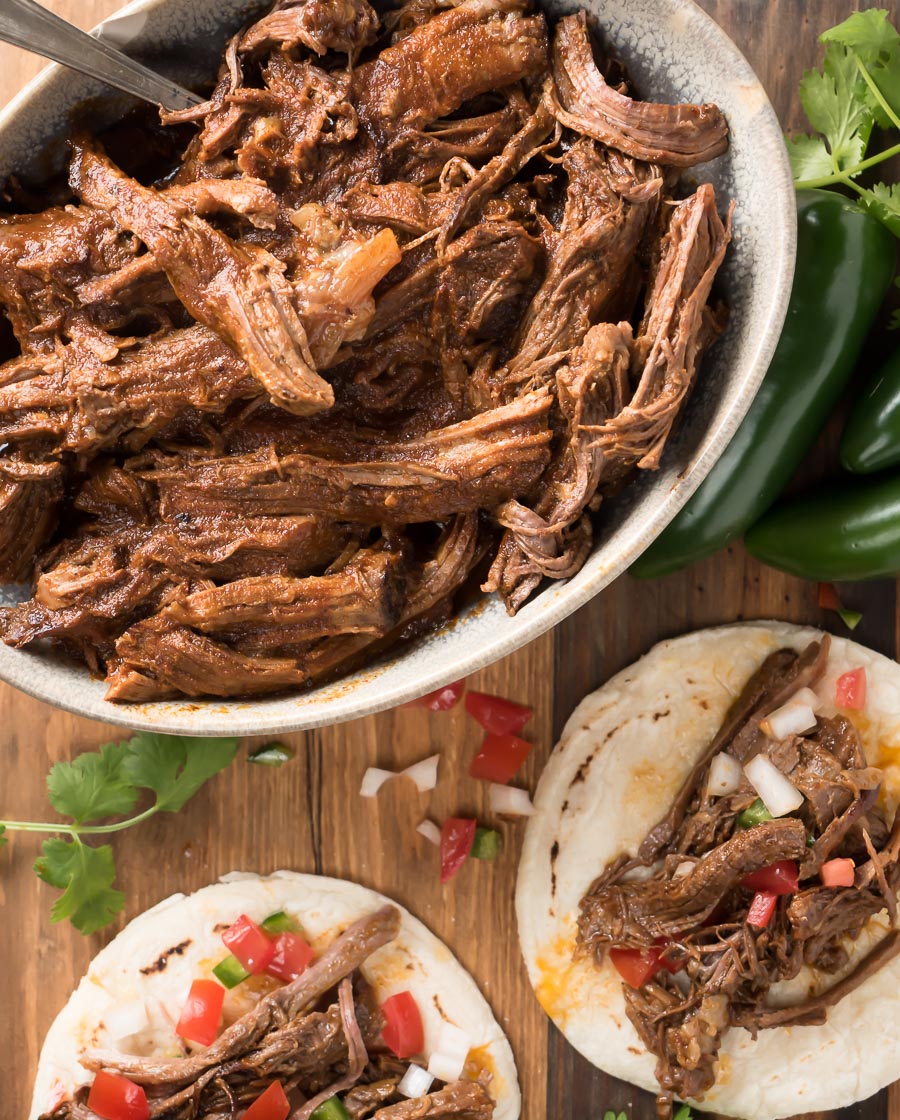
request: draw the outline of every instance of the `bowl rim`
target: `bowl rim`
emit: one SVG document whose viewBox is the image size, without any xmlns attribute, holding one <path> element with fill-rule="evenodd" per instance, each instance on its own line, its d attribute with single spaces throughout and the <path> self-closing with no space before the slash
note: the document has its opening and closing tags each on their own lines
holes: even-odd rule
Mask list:
<svg viewBox="0 0 900 1120">
<path fill-rule="evenodd" d="M 357 691 L 382 675 L 388 664 L 377 663 L 347 677 L 310 690 L 246 699 L 198 698 L 120 705 L 78 694 L 48 660 L 46 673 L 28 672 L 34 657 L 44 657 L 43 651 L 27 653 L 0 645 L 0 678 L 20 691 L 73 714 L 132 729 L 198 736 L 225 734 L 264 735 L 313 729 L 375 714 L 419 697 L 488 666 L 538 638 L 588 602 L 624 573 L 683 507 L 719 458 L 752 404 L 776 348 L 786 318 L 796 259 L 797 220 L 793 182 L 786 145 L 773 145 L 775 162 L 766 166 L 767 183 L 774 203 L 775 242 L 779 253 L 775 282 L 771 287 L 751 358 L 744 364 L 743 392 L 706 430 L 705 446 L 679 475 L 630 546 L 621 550 L 615 562 L 588 572 L 578 585 L 563 580 L 539 595 L 540 611 L 521 612 L 475 649 L 451 646 L 440 666 L 420 675 L 403 678 L 361 695 Z M 781 126 L 762 83 L 729 34 L 694 0 L 673 0 L 704 36 L 715 38 L 728 58 L 730 79 L 738 79 L 758 100 L 758 114 L 775 136 L 782 137 Z M 54 62 L 43 69 L 0 110 L 0 132 L 10 125 L 21 109 L 68 71 Z M 108 22 L 165 6 L 171 0 L 132 0 L 92 28 L 90 34 L 100 35 Z M 279 707 L 263 720 L 259 718 L 259 704 L 269 701 Z M 416 644 L 400 653 L 398 659 L 416 656 Z M 465 620 L 467 610 L 454 617 L 455 624 Z"/>
</svg>

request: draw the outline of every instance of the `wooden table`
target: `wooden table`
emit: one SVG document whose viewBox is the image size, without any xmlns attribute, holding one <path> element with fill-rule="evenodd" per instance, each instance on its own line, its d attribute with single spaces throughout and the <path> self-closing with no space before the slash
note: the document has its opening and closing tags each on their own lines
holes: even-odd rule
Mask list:
<svg viewBox="0 0 900 1120">
<path fill-rule="evenodd" d="M 438 882 L 435 851 L 413 831 L 423 815 L 478 814 L 486 809 L 484 789 L 463 774 L 479 736 L 461 711 L 440 715 L 401 711 L 292 737 L 297 758 L 279 770 L 247 765 L 242 757 L 177 816 L 158 817 L 114 840 L 120 882 L 130 917 L 173 892 L 194 890 L 235 867 L 267 872 L 286 867 L 353 878 L 394 896 L 412 909 L 452 946 L 480 983 L 512 1041 L 521 1071 L 525 1120 L 598 1120 L 606 1109 L 625 1110 L 633 1120 L 652 1120 L 653 1097 L 602 1075 L 579 1058 L 545 1019 L 530 989 L 518 951 L 512 899 L 521 827 L 506 828 L 506 850 L 496 864 L 470 862 L 446 890 Z M 529 731 L 537 744 L 525 776 L 532 787 L 561 727 L 578 700 L 661 638 L 709 624 L 768 617 L 815 623 L 830 622 L 816 608 L 814 587 L 760 567 L 736 547 L 684 573 L 649 584 L 623 578 L 557 629 L 472 679 L 473 686 L 532 704 L 538 713 Z M 32 1080 L 43 1035 L 104 938 L 83 936 L 48 920 L 54 892 L 37 881 L 31 869 L 38 840 L 20 835 L 0 854 L 0 1046 L 6 1072 L 0 1084 L 0 1120 L 19 1120 L 27 1114 Z M 786 128 L 804 126 L 795 90 L 803 71 L 817 62 L 816 34 L 847 16 L 851 5 L 843 0 L 700 0 L 746 54 L 767 88 Z M 48 811 L 44 781 L 49 765 L 112 738 L 110 728 L 62 713 L 0 685 L 0 815 L 40 820 Z M 407 783 L 386 787 L 376 802 L 358 799 L 359 780 L 368 764 L 399 767 L 438 749 L 442 755 L 442 778 L 434 796 L 417 795 Z M 895 586 L 884 582 L 847 590 L 847 601 L 866 610 L 858 638 L 893 657 L 898 649 Z M 0 102 L 9 98 L 40 69 L 39 59 L 0 46 Z M 47 5 L 86 28 L 112 11 L 121 0 L 45 0 Z M 900 1091 L 895 1087 L 847 1114 L 869 1118 L 900 1117 Z M 828 434 L 810 458 L 809 471 L 819 475 L 829 468 Z"/>
</svg>

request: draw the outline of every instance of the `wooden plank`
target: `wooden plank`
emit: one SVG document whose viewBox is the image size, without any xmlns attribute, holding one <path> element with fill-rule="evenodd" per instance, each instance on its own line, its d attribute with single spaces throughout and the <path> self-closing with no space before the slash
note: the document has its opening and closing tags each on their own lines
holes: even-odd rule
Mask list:
<svg viewBox="0 0 900 1120">
<path fill-rule="evenodd" d="M 507 849 L 497 864 L 468 865 L 451 889 L 443 890 L 437 880 L 435 851 L 413 832 L 421 817 L 484 811 L 484 790 L 464 775 L 479 736 L 461 711 L 443 715 L 401 711 L 289 738 L 297 758 L 279 771 L 250 766 L 242 759 L 177 816 L 157 818 L 113 841 L 130 917 L 174 891 L 195 889 L 234 867 L 267 872 L 283 866 L 351 877 L 392 895 L 409 906 L 452 946 L 480 981 L 515 1046 L 523 1081 L 526 1120 L 599 1118 L 606 1109 L 625 1109 L 634 1120 L 651 1120 L 652 1097 L 601 1076 L 578 1057 L 545 1021 L 529 989 L 517 950 L 512 895 L 521 828 L 506 828 Z M 538 745 L 524 775 L 532 786 L 562 722 L 583 694 L 659 640 L 693 627 L 744 618 L 776 616 L 797 621 L 822 622 L 812 587 L 761 568 L 735 548 L 682 574 L 647 585 L 623 579 L 556 631 L 472 679 L 473 685 L 533 704 L 539 713 L 530 734 Z M 31 868 L 38 841 L 19 837 L 0 853 L 0 901 L 6 921 L 1 941 L 0 1005 L 15 1012 L 0 1015 L 0 1042 L 12 1072 L 0 1092 L 2 1117 L 26 1116 L 33 1073 L 43 1033 L 105 937 L 85 938 L 48 919 L 54 892 L 36 881 Z M 763 79 L 787 125 L 800 125 L 795 94 L 801 71 L 816 61 L 815 33 L 846 16 L 848 4 L 828 0 L 810 6 L 798 0 L 703 0 L 704 5 L 735 38 Z M 59 712 L 0 686 L 0 813 L 38 819 L 47 813 L 44 778 L 52 762 L 96 745 L 114 734 L 100 725 Z M 399 785 L 387 788 L 375 803 L 359 802 L 358 785 L 366 765 L 401 766 L 435 751 L 442 752 L 441 784 L 431 799 Z M 896 603 L 888 584 L 853 589 L 851 603 L 869 608 L 858 635 L 887 654 L 895 651 Z M 31 56 L 0 45 L 0 102 L 7 100 L 42 64 Z M 47 0 L 47 5 L 82 26 L 90 26 L 118 6 L 119 0 Z M 900 1120 L 900 1093 L 893 1090 L 850 1112 L 864 1120 Z M 813 456 L 814 471 L 829 470 L 831 448 L 826 445 Z"/>
</svg>

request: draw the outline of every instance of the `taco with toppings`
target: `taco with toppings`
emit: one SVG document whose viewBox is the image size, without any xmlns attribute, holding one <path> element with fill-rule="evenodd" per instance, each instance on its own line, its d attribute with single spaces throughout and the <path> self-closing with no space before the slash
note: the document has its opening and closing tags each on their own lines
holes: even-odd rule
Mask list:
<svg viewBox="0 0 900 1120">
<path fill-rule="evenodd" d="M 900 1077 L 900 1053 L 894 1031 L 900 973 L 897 897 L 900 881 L 900 670 L 896 663 L 852 642 L 800 627 L 764 622 L 705 630 L 663 643 L 584 700 L 572 715 L 540 781 L 520 867 L 516 897 L 520 936 L 530 976 L 541 1003 L 573 1045 L 606 1072 L 657 1092 L 664 1115 L 676 1098 L 747 1120 L 764 1120 L 851 1105 Z"/>
<path fill-rule="evenodd" d="M 218 1120 L 240 1116 L 246 1120 L 409 1120 L 422 1117 L 464 1120 L 517 1120 L 521 1102 L 511 1047 L 476 985 L 447 948 L 408 912 L 374 892 L 345 881 L 281 871 L 267 878 L 237 874 L 189 896 L 174 896 L 131 922 L 98 957 L 49 1031 L 40 1059 L 30 1120 Z"/>
</svg>

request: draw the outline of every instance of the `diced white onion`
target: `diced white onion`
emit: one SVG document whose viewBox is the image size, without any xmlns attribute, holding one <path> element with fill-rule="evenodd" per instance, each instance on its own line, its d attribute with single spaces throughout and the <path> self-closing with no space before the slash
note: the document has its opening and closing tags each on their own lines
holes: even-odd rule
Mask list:
<svg viewBox="0 0 900 1120">
<path fill-rule="evenodd" d="M 489 805 L 492 812 L 502 815 L 519 816 L 530 816 L 534 814 L 534 809 L 529 792 L 520 788 L 491 783 L 489 789 Z"/>
<path fill-rule="evenodd" d="M 146 1006 L 143 1000 L 135 1000 L 116 1007 L 104 1016 L 104 1023 L 111 1039 L 115 1041 L 131 1037 L 147 1029 L 149 1025 L 149 1018 Z"/>
<path fill-rule="evenodd" d="M 448 1083 L 459 1080 L 463 1072 L 470 1047 L 470 1042 L 466 1033 L 458 1027 L 448 1022 L 443 1022 L 438 1035 L 437 1045 L 430 1058 L 428 1065 L 428 1072 L 438 1079 Z"/>
<path fill-rule="evenodd" d="M 397 1087 L 400 1094 L 408 1098 L 418 1098 L 426 1095 L 435 1079 L 433 1075 L 418 1065 L 411 1063 Z"/>
<path fill-rule="evenodd" d="M 742 777 L 742 771 L 740 763 L 731 755 L 723 751 L 714 756 L 710 765 L 707 787 L 708 795 L 715 797 L 720 797 L 733 793 L 739 788 Z"/>
<path fill-rule="evenodd" d="M 420 792 L 433 790 L 437 784 L 439 755 L 435 754 L 412 765 L 403 770 L 402 774 L 412 779 Z"/>
<path fill-rule="evenodd" d="M 799 703 L 793 699 L 760 721 L 760 729 L 770 738 L 776 740 L 783 740 L 792 735 L 799 735 L 811 730 L 816 726 L 817 720 L 815 712 L 809 703 Z"/>
<path fill-rule="evenodd" d="M 799 808 L 804 799 L 802 794 L 766 756 L 758 755 L 743 767 L 747 778 L 762 800 L 772 817 L 781 817 Z"/>
<path fill-rule="evenodd" d="M 799 690 L 791 697 L 790 702 L 809 706 L 814 712 L 818 713 L 822 707 L 823 701 L 814 690 L 808 687 L 804 687 Z"/>
<path fill-rule="evenodd" d="M 441 840 L 441 830 L 434 822 L 429 819 L 424 819 L 417 827 L 416 831 L 436 846 L 440 846 Z"/>
<path fill-rule="evenodd" d="M 695 861 L 691 860 L 685 860 L 678 865 L 674 871 L 673 878 L 681 878 L 692 872 L 695 866 Z"/>
<path fill-rule="evenodd" d="M 692 982 L 686 971 L 682 969 L 675 973 L 672 978 L 675 985 L 684 996 L 688 995 L 692 986 Z"/>
<path fill-rule="evenodd" d="M 396 776 L 393 771 L 370 767 L 365 772 L 360 789 L 360 796 L 367 798 L 371 798 L 375 797 L 383 784 L 390 779 Z"/>
</svg>

